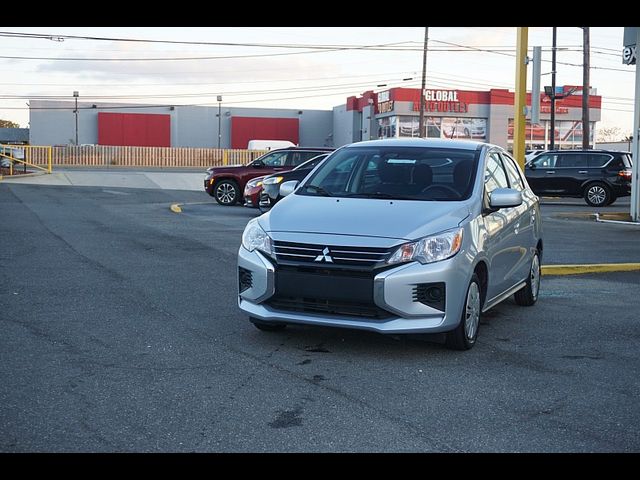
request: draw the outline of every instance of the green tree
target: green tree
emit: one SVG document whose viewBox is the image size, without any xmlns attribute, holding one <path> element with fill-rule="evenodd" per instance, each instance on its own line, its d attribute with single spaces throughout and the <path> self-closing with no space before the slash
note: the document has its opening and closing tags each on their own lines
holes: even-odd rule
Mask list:
<svg viewBox="0 0 640 480">
<path fill-rule="evenodd" d="M 0 128 L 20 128 L 20 125 L 17 123 L 13 122 L 9 120 L 0 119 Z"/>
</svg>

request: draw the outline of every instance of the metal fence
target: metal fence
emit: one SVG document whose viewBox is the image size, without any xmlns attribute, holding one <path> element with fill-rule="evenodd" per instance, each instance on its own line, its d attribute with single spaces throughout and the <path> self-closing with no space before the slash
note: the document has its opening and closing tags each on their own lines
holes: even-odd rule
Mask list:
<svg viewBox="0 0 640 480">
<path fill-rule="evenodd" d="M 50 173 L 52 169 L 52 147 L 48 146 L 12 145 L 6 145 L 0 144 L 0 165 L 9 170 L 9 175 L 16 173 L 16 169 L 22 167 L 23 173 L 27 173 L 27 166 Z"/>
<path fill-rule="evenodd" d="M 203 167 L 242 164 L 246 164 L 266 152 L 261 150 L 224 149 L 179 147 L 180 148 L 162 147 L 104 146 L 53 146 L 51 150 L 51 159 L 53 166 L 101 166 L 146 167 Z M 48 161 L 46 151 L 34 149 L 31 153 L 31 162 L 37 165 L 46 165 Z"/>
</svg>

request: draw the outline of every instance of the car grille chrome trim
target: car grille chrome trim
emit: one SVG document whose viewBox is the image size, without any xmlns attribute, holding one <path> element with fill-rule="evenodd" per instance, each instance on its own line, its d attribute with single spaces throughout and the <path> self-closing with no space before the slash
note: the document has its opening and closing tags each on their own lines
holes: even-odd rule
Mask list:
<svg viewBox="0 0 640 480">
<path fill-rule="evenodd" d="M 308 244 L 280 241 L 274 241 L 274 250 L 278 261 L 289 261 L 317 263 L 319 258 L 325 257 L 323 251 L 329 249 L 329 256 L 333 259 L 333 263 L 345 265 L 356 265 L 360 267 L 374 267 L 384 262 L 388 257 L 390 253 L 390 249 L 377 247 L 366 247 L 358 246 L 350 247 L 341 245 L 333 247 L 331 245 L 317 244 Z"/>
</svg>

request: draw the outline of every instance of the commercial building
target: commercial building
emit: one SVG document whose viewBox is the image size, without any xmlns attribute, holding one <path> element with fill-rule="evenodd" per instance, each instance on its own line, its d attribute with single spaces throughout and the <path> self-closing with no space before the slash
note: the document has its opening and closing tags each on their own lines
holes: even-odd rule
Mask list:
<svg viewBox="0 0 640 480">
<path fill-rule="evenodd" d="M 446 90 L 426 89 L 425 94 L 425 114 L 426 136 L 436 138 L 458 138 L 485 141 L 511 149 L 513 142 L 514 93 L 504 89 L 492 89 L 488 91 Z M 349 97 L 345 105 L 334 108 L 334 141 L 339 145 L 368 139 L 419 136 L 420 89 L 394 88 L 376 93 L 369 91 L 358 97 Z M 555 148 L 580 148 L 582 144 L 582 88 L 565 85 L 563 92 L 564 98 L 555 100 Z M 526 127 L 526 146 L 531 149 L 545 149 L 549 147 L 551 130 L 550 125 L 551 98 L 541 93 L 541 105 L 540 124 L 531 124 L 528 120 Z M 590 120 L 590 142 L 593 146 L 595 123 L 601 119 L 601 96 L 589 95 Z M 531 96 L 527 93 L 527 105 L 531 105 Z"/>
<path fill-rule="evenodd" d="M 378 92 L 368 91 L 357 97 L 349 97 L 343 105 L 334 107 L 333 111 L 317 110 L 244 108 L 217 106 L 162 106 L 79 102 L 76 114 L 74 101 L 53 101 L 31 100 L 30 105 L 30 142 L 35 145 L 56 145 L 75 144 L 77 120 L 77 144 L 195 147 L 247 148 L 248 140 L 287 140 L 305 147 L 337 147 L 357 141 L 381 138 L 419 136 L 420 89 L 398 88 Z M 426 117 L 426 136 L 438 138 L 458 138 L 486 141 L 511 149 L 513 139 L 514 93 L 504 89 L 493 89 L 486 91 L 427 89 L 425 93 Z M 582 144 L 582 96 L 580 87 L 564 86 L 563 99 L 556 99 L 555 148 L 580 148 Z M 541 93 L 541 108 L 540 123 L 526 125 L 526 146 L 530 149 L 547 149 L 551 136 L 550 122 L 551 98 Z M 595 124 L 601 119 L 601 98 L 592 90 L 589 97 L 590 119 L 590 142 L 593 146 Z M 530 106 L 530 93 L 526 99 Z"/>
<path fill-rule="evenodd" d="M 250 139 L 278 139 L 291 141 L 302 146 L 315 146 L 320 147 L 332 145 L 332 112 L 323 110 L 274 109 L 245 108 L 218 106 L 213 107 L 197 106 L 162 106 L 85 102 L 79 101 L 77 113 L 77 132 L 78 144 L 136 146 L 216 148 L 220 138 L 220 148 L 233 148 L 246 149 Z M 74 144 L 76 136 L 76 114 L 74 101 L 54 101 L 30 100 L 30 143 L 34 145 L 61 145 Z"/>
</svg>

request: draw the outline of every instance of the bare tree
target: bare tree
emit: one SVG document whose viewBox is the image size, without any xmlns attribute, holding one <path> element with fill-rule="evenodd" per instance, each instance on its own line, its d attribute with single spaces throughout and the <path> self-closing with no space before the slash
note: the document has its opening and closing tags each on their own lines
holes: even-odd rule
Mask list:
<svg viewBox="0 0 640 480">
<path fill-rule="evenodd" d="M 597 142 L 607 142 L 624 141 L 625 138 L 620 127 L 606 127 L 597 129 Z"/>
<path fill-rule="evenodd" d="M 20 125 L 14 122 L 8 120 L 0 119 L 0 128 L 18 128 L 21 126 Z"/>
</svg>

